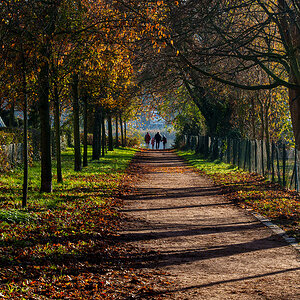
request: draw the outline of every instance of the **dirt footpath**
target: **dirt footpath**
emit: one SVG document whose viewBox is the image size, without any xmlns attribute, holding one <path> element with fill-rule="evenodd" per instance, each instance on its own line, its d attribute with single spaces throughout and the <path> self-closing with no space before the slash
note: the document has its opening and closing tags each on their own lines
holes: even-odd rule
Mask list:
<svg viewBox="0 0 300 300">
<path fill-rule="evenodd" d="M 187 167 L 183 161 L 170 151 L 143 151 L 136 160 L 145 174 L 136 184 L 134 194 L 125 202 L 124 213 L 130 217 L 121 234 L 123 240 L 151 251 L 149 255 L 137 257 L 138 268 L 149 269 L 159 269 L 168 272 L 170 281 L 174 281 L 177 285 L 170 284 L 166 289 L 160 292 L 157 298 L 170 299 L 276 299 L 300 299 L 300 265 L 299 254 L 280 237 L 275 235 L 248 212 L 227 201 L 218 187 L 214 186 L 210 180 L 197 174 Z"/>
</svg>

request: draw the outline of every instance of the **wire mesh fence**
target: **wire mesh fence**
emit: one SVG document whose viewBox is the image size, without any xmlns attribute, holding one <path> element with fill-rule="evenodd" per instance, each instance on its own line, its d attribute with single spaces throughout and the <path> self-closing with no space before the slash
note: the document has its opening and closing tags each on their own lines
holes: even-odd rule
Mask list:
<svg viewBox="0 0 300 300">
<path fill-rule="evenodd" d="M 260 174 L 273 182 L 277 182 L 284 187 L 299 192 L 300 178 L 299 174 L 300 168 L 300 152 L 295 148 L 290 148 L 282 141 L 276 143 L 274 142 L 268 143 L 265 141 L 259 140 L 237 139 L 221 138 L 206 136 L 183 136 L 180 144 L 186 149 L 193 150 L 207 158 L 213 159 L 219 159 L 224 162 L 231 164 L 239 168 L 250 172 L 254 172 Z"/>
</svg>

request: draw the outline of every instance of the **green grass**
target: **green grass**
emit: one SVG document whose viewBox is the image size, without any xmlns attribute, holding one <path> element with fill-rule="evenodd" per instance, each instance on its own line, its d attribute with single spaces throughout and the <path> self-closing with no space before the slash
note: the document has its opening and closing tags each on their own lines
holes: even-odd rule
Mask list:
<svg viewBox="0 0 300 300">
<path fill-rule="evenodd" d="M 74 150 L 69 148 L 62 153 L 62 161 L 63 183 L 56 183 L 56 163 L 54 158 L 53 163 L 53 167 L 52 171 L 53 175 L 53 193 L 40 193 L 40 164 L 36 162 L 29 168 L 28 205 L 28 209 L 32 211 L 48 208 L 53 208 L 61 203 L 66 197 L 65 192 L 78 189 L 88 189 L 99 188 L 100 182 L 93 181 L 93 176 L 100 176 L 107 177 L 107 181 L 103 180 L 102 187 L 108 185 L 111 189 L 121 177 L 129 162 L 132 158 L 136 150 L 132 149 L 119 148 L 112 152 L 108 152 L 106 156 L 96 161 L 88 161 L 88 166 L 83 168 L 80 172 L 73 171 L 74 165 L 74 158 L 73 160 Z M 23 173 L 21 168 L 17 168 L 0 176 L 0 209 L 20 209 L 21 206 Z M 91 147 L 88 147 L 88 154 L 91 158 Z M 70 195 L 69 200 L 72 198 Z"/>
<path fill-rule="evenodd" d="M 74 288 L 71 292 L 65 285 L 62 278 L 68 278 L 74 273 L 73 279 L 74 285 L 77 281 L 77 268 L 85 269 L 78 279 L 78 282 L 82 282 L 82 276 L 91 277 L 94 273 L 89 271 L 90 263 L 94 256 L 99 256 L 99 270 L 103 267 L 101 263 L 106 260 L 100 259 L 101 254 L 105 256 L 110 245 L 102 239 L 116 230 L 120 220 L 117 207 L 122 204 L 116 196 L 122 192 L 122 182 L 127 167 L 137 150 L 131 149 L 119 148 L 96 161 L 89 161 L 88 166 L 77 172 L 73 171 L 74 164 L 73 149 L 67 149 L 62 155 L 63 183 L 57 183 L 55 174 L 53 178 L 53 193 L 40 193 L 40 165 L 36 161 L 29 169 L 29 181 L 28 208 L 21 209 L 22 193 L 22 168 L 17 168 L 0 176 L 0 259 L 1 269 L 0 288 L 1 292 L 7 299 L 38 298 L 43 297 L 47 294 L 59 298 L 69 297 L 73 293 L 74 298 L 84 298 L 87 291 Z M 55 289 L 52 283 L 52 278 L 56 278 L 55 283 Z M 54 161 L 52 172 L 56 172 Z M 104 281 L 99 274 L 99 282 Z M 89 157 L 91 157 L 91 147 L 89 150 Z"/>
</svg>

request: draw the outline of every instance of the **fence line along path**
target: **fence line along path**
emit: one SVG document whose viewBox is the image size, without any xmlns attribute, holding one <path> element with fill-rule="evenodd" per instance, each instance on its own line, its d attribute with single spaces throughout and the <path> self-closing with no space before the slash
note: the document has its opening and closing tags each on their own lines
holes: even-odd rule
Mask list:
<svg viewBox="0 0 300 300">
<path fill-rule="evenodd" d="M 300 263 L 298 253 L 280 237 L 274 234 L 245 210 L 237 207 L 225 199 L 218 187 L 214 186 L 211 181 L 195 173 L 174 153 L 170 151 L 143 151 L 137 157 L 135 163 L 146 173 L 135 185 L 135 191 L 125 202 L 124 213 L 129 216 L 129 221 L 124 225 L 124 229 L 121 233 L 121 240 L 151 250 L 151 255 L 135 257 L 138 267 L 142 269 L 160 269 L 167 272 L 175 283 L 160 290 L 159 295 L 167 299 L 277 299 L 300 299 L 299 281 L 300 275 Z"/>
</svg>

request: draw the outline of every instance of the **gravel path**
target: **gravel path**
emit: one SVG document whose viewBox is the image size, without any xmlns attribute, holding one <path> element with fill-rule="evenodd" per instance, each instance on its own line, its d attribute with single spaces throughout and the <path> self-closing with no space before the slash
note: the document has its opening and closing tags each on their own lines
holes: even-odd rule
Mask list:
<svg viewBox="0 0 300 300">
<path fill-rule="evenodd" d="M 169 299 L 269 299 L 300 299 L 300 265 L 299 254 L 280 237 L 275 235 L 245 210 L 237 207 L 226 200 L 218 187 L 214 186 L 210 180 L 195 173 L 174 153 L 170 151 L 143 151 L 138 156 L 135 163 L 146 174 L 136 182 L 135 191 L 125 202 L 124 212 L 130 219 L 124 226 L 124 231 L 120 234 L 123 240 L 148 250 L 150 254 L 143 256 L 137 257 L 138 267 L 148 270 L 159 269 L 168 273 L 170 280 L 176 282 L 161 292 L 158 298 Z"/>
</svg>

